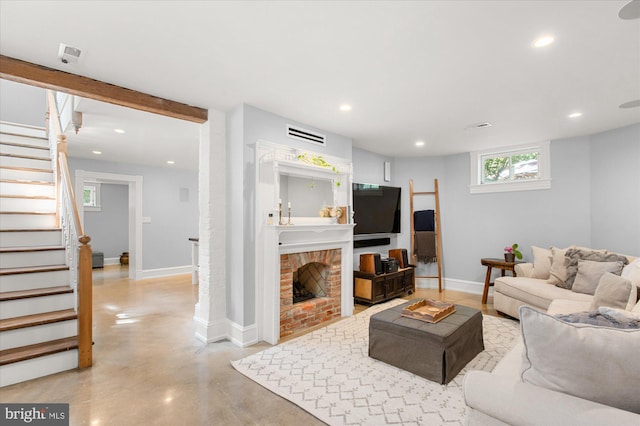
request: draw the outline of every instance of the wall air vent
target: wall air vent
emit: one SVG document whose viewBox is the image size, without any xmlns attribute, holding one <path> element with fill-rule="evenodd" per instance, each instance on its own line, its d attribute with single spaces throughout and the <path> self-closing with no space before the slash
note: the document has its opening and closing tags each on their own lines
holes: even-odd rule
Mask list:
<svg viewBox="0 0 640 426">
<path fill-rule="evenodd" d="M 287 124 L 287 136 L 291 138 L 325 146 L 326 142 L 326 136 L 309 130 Z"/>
</svg>

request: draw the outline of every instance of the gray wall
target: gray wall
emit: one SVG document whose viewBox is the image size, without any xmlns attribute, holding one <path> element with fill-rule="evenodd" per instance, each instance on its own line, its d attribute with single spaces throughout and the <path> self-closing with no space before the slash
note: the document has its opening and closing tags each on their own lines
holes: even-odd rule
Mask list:
<svg viewBox="0 0 640 426">
<path fill-rule="evenodd" d="M 70 169 L 74 179 L 76 170 L 143 176 L 142 195 L 142 215 L 151 218 L 151 223 L 142 224 L 142 248 L 143 252 L 142 269 L 147 270 L 191 265 L 191 244 L 187 238 L 198 236 L 198 221 L 199 217 L 198 200 L 198 176 L 196 171 L 153 167 L 123 163 L 117 163 L 77 158 L 70 158 Z M 188 190 L 188 201 L 181 201 L 180 193 L 182 188 Z"/>
<path fill-rule="evenodd" d="M 478 283 L 484 281 L 485 268 L 480 265 L 480 257 L 502 257 L 503 246 L 519 243 L 526 260 L 531 260 L 530 245 L 545 247 L 553 245 L 563 247 L 573 244 L 604 249 L 640 256 L 640 124 L 592 135 L 551 141 L 551 168 L 552 188 L 547 190 L 478 194 L 469 194 L 470 174 L 469 153 L 440 157 L 410 158 L 395 159 L 393 166 L 393 183 L 403 188 L 403 231 L 398 238 L 398 247 L 409 247 L 410 236 L 409 231 L 408 180 L 413 178 L 415 191 L 429 191 L 433 189 L 433 178 L 439 178 L 443 246 L 444 274 L 448 279 Z M 432 208 L 428 205 L 421 206 L 416 197 L 416 208 Z"/>
<path fill-rule="evenodd" d="M 254 218 L 255 182 L 254 145 L 259 140 L 317 152 L 327 155 L 351 159 L 352 151 L 352 142 L 350 138 L 335 134 L 264 111 L 245 104 L 227 113 L 228 181 L 228 228 L 230 232 L 228 267 L 229 274 L 228 285 L 227 315 L 230 320 L 242 326 L 255 324 L 255 233 Z M 326 146 L 322 147 L 314 144 L 289 138 L 286 134 L 286 124 L 292 124 L 327 135 Z M 236 265 L 244 265 L 242 269 Z"/>
<path fill-rule="evenodd" d="M 10 122 L 21 124 L 43 127 L 45 126 L 46 102 L 46 91 L 43 89 L 6 80 L 0 78 L 0 120 Z"/>
<path fill-rule="evenodd" d="M 621 253 L 640 256 L 640 124 L 638 124 L 593 135 L 591 139 L 591 241 L 592 247 L 601 247 Z"/>
<path fill-rule="evenodd" d="M 84 232 L 91 236 L 91 245 L 94 252 L 103 252 L 105 258 L 110 258 L 119 257 L 121 253 L 128 250 L 128 185 L 106 184 L 100 184 L 101 207 L 100 211 L 85 211 Z"/>
</svg>

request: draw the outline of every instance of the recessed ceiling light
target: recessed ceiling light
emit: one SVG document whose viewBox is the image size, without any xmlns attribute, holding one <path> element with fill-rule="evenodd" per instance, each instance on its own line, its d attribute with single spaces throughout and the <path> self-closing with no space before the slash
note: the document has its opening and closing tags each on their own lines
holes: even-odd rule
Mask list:
<svg viewBox="0 0 640 426">
<path fill-rule="evenodd" d="M 125 132 L 125 130 L 121 129 L 114 129 L 114 132 L 121 134 L 124 134 Z"/>
<path fill-rule="evenodd" d="M 533 41 L 533 46 L 537 48 L 538 48 L 547 46 L 553 43 L 555 39 L 551 36 L 542 36 Z"/>
<path fill-rule="evenodd" d="M 175 164 L 175 161 L 171 160 L 169 160 L 168 159 L 167 164 Z"/>
<path fill-rule="evenodd" d="M 352 106 L 348 104 L 343 104 L 339 107 L 340 111 L 350 111 L 352 110 Z"/>
<path fill-rule="evenodd" d="M 627 20 L 640 19 L 640 0 L 632 0 L 620 9 L 618 15 L 620 19 Z"/>
<path fill-rule="evenodd" d="M 96 155 L 101 155 L 102 153 L 101 151 L 93 150 L 92 153 Z"/>
<path fill-rule="evenodd" d="M 636 100 L 635 100 L 623 103 L 624 104 L 619 105 L 619 108 L 626 109 L 631 108 L 640 107 L 640 99 Z"/>
<path fill-rule="evenodd" d="M 569 113 L 568 118 L 577 118 L 582 116 L 583 114 L 580 112 L 575 112 L 570 114 Z"/>
<path fill-rule="evenodd" d="M 417 147 L 421 147 L 425 145 L 425 142 L 423 141 L 416 141 L 415 144 Z"/>
</svg>

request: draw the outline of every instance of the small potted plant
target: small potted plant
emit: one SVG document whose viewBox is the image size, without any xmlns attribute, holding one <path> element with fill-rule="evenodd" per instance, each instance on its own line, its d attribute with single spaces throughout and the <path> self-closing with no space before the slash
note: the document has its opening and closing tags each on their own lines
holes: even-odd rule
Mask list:
<svg viewBox="0 0 640 426">
<path fill-rule="evenodd" d="M 516 257 L 520 261 L 523 257 L 522 253 L 518 250 L 518 245 L 519 244 L 515 243 L 511 246 L 506 246 L 504 249 L 504 257 L 506 262 L 515 262 Z"/>
</svg>

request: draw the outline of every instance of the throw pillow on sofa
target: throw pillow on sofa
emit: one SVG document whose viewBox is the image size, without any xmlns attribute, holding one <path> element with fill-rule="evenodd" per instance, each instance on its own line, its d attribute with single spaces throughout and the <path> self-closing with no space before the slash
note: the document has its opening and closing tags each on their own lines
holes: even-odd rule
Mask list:
<svg viewBox="0 0 640 426">
<path fill-rule="evenodd" d="M 602 276 L 596 289 L 590 310 L 595 310 L 602 306 L 631 310 L 636 300 L 636 287 L 628 280 L 612 273 L 607 273 Z"/>
<path fill-rule="evenodd" d="M 521 379 L 525 382 L 559 392 L 640 414 L 640 400 L 637 386 L 640 379 L 640 363 L 631 361 L 637 357 L 637 349 L 640 345 L 640 330 L 629 330 L 567 323 L 523 305 L 519 311 L 524 346 Z"/>
<path fill-rule="evenodd" d="M 531 246 L 532 253 L 533 257 L 533 263 L 532 278 L 544 279 L 545 280 L 549 279 L 553 255 L 551 249 L 542 248 L 535 246 Z"/>
<path fill-rule="evenodd" d="M 567 267 L 569 263 L 569 259 L 565 255 L 566 251 L 570 248 L 563 249 L 555 247 L 551 247 L 552 257 L 550 271 L 550 275 L 547 281 L 549 283 L 557 286 L 561 284 L 566 280 L 567 272 Z"/>
<path fill-rule="evenodd" d="M 598 262 L 611 262 L 620 261 L 625 265 L 629 263 L 627 257 L 613 253 L 577 248 L 570 248 L 565 253 L 565 257 L 570 258 L 566 270 L 566 278 L 563 283 L 556 284 L 556 286 L 570 290 L 572 288 L 578 269 L 578 260 L 588 260 Z"/>
<path fill-rule="evenodd" d="M 606 273 L 612 273 L 618 275 L 622 272 L 623 266 L 622 262 L 618 261 L 614 262 L 599 262 L 584 260 L 579 260 L 577 273 L 571 290 L 574 292 L 592 295 L 594 294 L 601 278 Z"/>
</svg>

